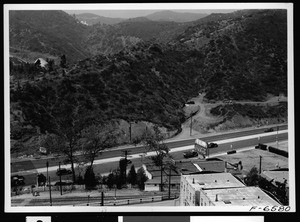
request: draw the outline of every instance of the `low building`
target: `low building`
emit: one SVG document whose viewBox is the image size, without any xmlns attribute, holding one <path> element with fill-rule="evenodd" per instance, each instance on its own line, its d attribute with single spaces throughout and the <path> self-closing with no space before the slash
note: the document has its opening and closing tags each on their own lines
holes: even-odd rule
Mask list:
<svg viewBox="0 0 300 222">
<path fill-rule="evenodd" d="M 164 176 L 163 183 L 165 187 L 168 183 L 170 177 L 171 180 L 171 186 L 179 190 L 180 186 L 180 176 L 183 175 L 199 174 L 212 173 L 219 173 L 225 171 L 225 162 L 221 160 L 215 159 L 207 160 L 195 159 L 192 160 L 186 160 L 174 161 L 172 162 L 174 167 L 171 171 L 167 170 L 169 169 L 163 170 L 163 178 Z M 146 174 L 149 179 L 145 184 L 145 191 L 159 191 L 161 180 L 161 168 L 152 164 L 148 164 L 143 166 Z"/>
<path fill-rule="evenodd" d="M 167 176 L 163 176 L 163 186 L 164 190 L 165 190 L 169 189 L 169 185 L 171 190 L 174 190 L 178 191 L 180 187 L 180 176 L 175 176 L 169 177 Z M 145 182 L 145 191 L 159 191 L 160 189 L 161 179 L 160 177 L 156 177 L 152 179 Z M 169 182 L 169 178 L 170 179 L 171 178 L 170 184 Z"/>
<path fill-rule="evenodd" d="M 180 189 L 180 206 L 218 206 L 222 205 L 226 206 L 231 205 L 237 205 L 241 206 L 250 205 L 278 205 L 278 203 L 257 187 L 246 187 L 242 182 L 235 178 L 232 174 L 228 173 L 215 173 L 211 174 L 205 174 L 183 175 L 181 176 Z"/>
<path fill-rule="evenodd" d="M 278 188 L 281 186 L 283 186 L 286 192 L 287 196 L 287 198 L 289 198 L 288 193 L 289 195 L 289 170 L 286 168 L 282 169 L 280 169 L 265 171 L 263 171 L 260 175 L 269 181 L 273 186 Z"/>
</svg>

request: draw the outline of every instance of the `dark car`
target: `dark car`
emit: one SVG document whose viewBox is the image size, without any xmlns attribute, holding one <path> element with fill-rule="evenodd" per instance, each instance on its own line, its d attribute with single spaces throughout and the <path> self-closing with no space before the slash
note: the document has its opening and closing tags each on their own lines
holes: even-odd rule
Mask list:
<svg viewBox="0 0 300 222">
<path fill-rule="evenodd" d="M 15 175 L 13 176 L 11 176 L 11 186 L 20 186 L 25 185 L 25 178 L 23 176 Z"/>
<path fill-rule="evenodd" d="M 188 158 L 197 157 L 198 155 L 198 153 L 194 150 L 192 151 L 184 152 L 183 154 L 184 158 Z"/>
<path fill-rule="evenodd" d="M 212 143 L 214 142 L 208 144 L 208 148 L 213 148 L 218 147 L 218 144 L 216 143 Z"/>
<path fill-rule="evenodd" d="M 269 128 L 265 130 L 263 131 L 265 132 L 273 132 L 275 130 L 273 128 Z"/>
<path fill-rule="evenodd" d="M 57 169 L 56 175 L 59 176 L 72 174 L 72 171 L 68 169 L 64 168 L 59 169 L 61 170 Z"/>
<path fill-rule="evenodd" d="M 267 150 L 267 145 L 259 143 L 256 147 L 255 145 L 255 149 L 258 149 Z"/>
</svg>

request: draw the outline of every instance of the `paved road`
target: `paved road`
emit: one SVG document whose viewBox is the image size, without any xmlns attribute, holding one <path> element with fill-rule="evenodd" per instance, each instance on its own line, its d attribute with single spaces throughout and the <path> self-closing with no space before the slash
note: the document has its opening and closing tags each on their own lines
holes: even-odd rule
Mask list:
<svg viewBox="0 0 300 222">
<path fill-rule="evenodd" d="M 12 161 L 11 166 L 11 172 L 14 173 L 22 171 L 30 170 L 38 168 L 45 167 L 47 159 L 35 159 L 37 160 L 32 160 L 16 161 L 18 162 Z M 266 128 L 259 128 L 261 129 L 256 129 L 245 131 L 234 132 L 223 134 L 204 137 L 200 138 L 203 140 L 209 142 L 245 136 L 258 134 L 263 133 Z M 102 153 L 97 159 L 103 159 L 122 156 L 124 155 L 124 149 L 114 149 L 108 150 Z M 195 139 L 188 139 L 184 140 L 169 142 L 165 144 L 171 149 L 178 147 L 186 146 L 194 144 Z M 139 153 L 147 152 L 147 147 L 142 146 L 127 148 L 125 149 L 129 150 L 131 155 Z M 48 158 L 49 166 L 58 166 L 59 161 L 63 163 L 64 157 L 57 157 L 55 158 Z M 279 130 L 286 130 L 288 125 L 279 126 Z"/>
<path fill-rule="evenodd" d="M 276 132 L 264 134 L 266 136 L 261 136 L 259 141 L 257 136 L 250 136 L 252 135 L 249 131 L 242 133 L 237 131 L 236 135 L 242 135 L 249 139 L 234 141 L 232 133 L 228 136 L 221 135 L 208 137 L 205 139 L 208 141 L 221 141 L 218 148 L 210 149 L 210 155 L 218 153 L 223 153 L 233 149 L 240 149 L 245 147 L 254 146 L 258 144 L 258 142 L 267 143 L 276 141 L 277 134 Z M 122 153 L 121 151 L 109 152 L 109 153 L 114 155 L 109 156 L 109 159 L 101 157 L 98 161 L 99 164 L 94 164 L 94 170 L 96 174 L 99 173 L 102 175 L 111 171 L 118 167 L 118 161 Z M 182 154 L 185 150 L 189 149 L 193 149 L 194 138 L 193 140 L 181 141 L 178 142 L 179 146 L 174 142 L 168 144 L 171 150 L 171 155 L 175 160 L 182 159 Z M 139 148 L 134 148 L 129 157 L 136 168 L 140 167 L 141 165 L 151 161 L 148 158 L 140 156 L 139 153 L 145 151 L 145 148 L 140 148 L 139 150 L 135 150 Z M 36 184 L 36 179 L 37 171 L 33 163 L 29 161 L 29 163 L 26 162 L 26 167 L 30 168 L 28 172 L 22 174 L 26 176 L 25 177 L 26 185 Z M 288 136 L 287 132 L 283 133 L 279 131 L 278 138 L 279 141 L 283 140 L 287 140 Z M 58 181 L 59 178 L 55 175 L 55 171 L 50 171 L 48 175 L 50 176 L 52 181 Z M 71 176 L 67 175 L 62 177 L 63 180 L 71 180 Z M 18 164 L 23 163 L 24 165 L 24 162 L 18 162 Z M 45 167 L 45 165 L 41 165 L 41 167 Z M 80 174 L 83 175 L 84 171 Z M 43 174 L 46 175 L 45 171 Z M 256 132 L 258 130 L 253 130 Z M 257 132 L 261 132 L 261 130 Z M 77 169 L 77 173 L 79 173 Z M 119 154 L 119 156 L 116 155 Z"/>
</svg>

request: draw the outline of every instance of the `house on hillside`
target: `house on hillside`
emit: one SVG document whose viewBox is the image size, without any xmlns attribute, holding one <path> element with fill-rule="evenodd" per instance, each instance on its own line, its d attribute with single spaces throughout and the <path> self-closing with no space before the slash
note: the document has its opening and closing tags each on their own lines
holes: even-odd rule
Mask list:
<svg viewBox="0 0 300 222">
<path fill-rule="evenodd" d="M 39 58 L 35 60 L 34 63 L 36 66 L 39 62 L 40 64 L 40 66 L 44 68 L 46 68 L 46 67 L 48 63 L 49 62 L 45 61 L 43 58 Z"/>
</svg>

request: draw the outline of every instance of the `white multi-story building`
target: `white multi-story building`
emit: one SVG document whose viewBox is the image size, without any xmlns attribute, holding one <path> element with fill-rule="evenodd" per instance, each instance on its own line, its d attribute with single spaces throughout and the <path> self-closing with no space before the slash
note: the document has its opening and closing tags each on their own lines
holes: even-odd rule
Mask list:
<svg viewBox="0 0 300 222">
<path fill-rule="evenodd" d="M 258 187 L 247 187 L 230 173 L 214 173 L 212 174 L 206 174 L 184 175 L 181 176 L 180 189 L 180 206 L 227 206 L 231 205 L 246 206 L 259 205 L 263 206 L 272 205 L 280 205 L 265 193 Z"/>
</svg>

